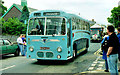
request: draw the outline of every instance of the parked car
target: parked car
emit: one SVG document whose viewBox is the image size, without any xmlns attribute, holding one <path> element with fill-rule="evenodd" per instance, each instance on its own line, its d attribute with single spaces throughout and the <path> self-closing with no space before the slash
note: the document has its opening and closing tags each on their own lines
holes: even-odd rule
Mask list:
<svg viewBox="0 0 120 75">
<path fill-rule="evenodd" d="M 14 43 L 10 42 L 10 40 L 2 38 L 0 38 L 0 55 L 14 54 L 15 56 L 19 56 L 20 52 L 19 45 L 18 47 L 17 43 Z"/>
</svg>

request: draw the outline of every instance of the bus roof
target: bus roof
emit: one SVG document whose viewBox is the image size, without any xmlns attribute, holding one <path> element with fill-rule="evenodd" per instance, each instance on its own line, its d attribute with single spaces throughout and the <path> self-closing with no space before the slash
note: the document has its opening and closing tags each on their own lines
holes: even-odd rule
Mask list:
<svg viewBox="0 0 120 75">
<path fill-rule="evenodd" d="M 56 14 L 54 16 L 56 16 L 70 18 L 77 18 L 84 21 L 89 22 L 91 21 L 84 19 L 81 17 L 74 14 L 63 12 L 65 11 L 57 10 L 39 10 L 41 11 L 36 11 L 32 12 L 30 16 L 29 17 L 29 18 L 42 17 L 44 16 L 49 17 L 47 16 L 52 16 L 54 15 L 50 15 L 51 12 L 52 13 Z M 34 16 L 36 12 L 36 15 L 39 15 L 37 16 Z M 50 14 L 46 14 L 48 15 L 45 14 L 48 13 Z"/>
</svg>

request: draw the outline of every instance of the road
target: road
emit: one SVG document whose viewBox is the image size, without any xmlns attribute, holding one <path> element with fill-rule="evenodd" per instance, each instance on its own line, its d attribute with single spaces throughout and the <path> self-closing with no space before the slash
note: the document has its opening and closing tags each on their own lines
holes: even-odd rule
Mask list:
<svg viewBox="0 0 120 75">
<path fill-rule="evenodd" d="M 28 59 L 24 56 L 13 57 L 15 56 L 13 55 L 2 56 L 4 57 L 2 58 L 4 59 L 0 60 L 0 65 L 2 61 L 2 69 L 1 67 L 0 71 L 2 71 L 2 73 L 78 73 L 86 71 L 90 66 L 96 59 L 98 56 L 93 54 L 96 52 L 99 48 L 100 50 L 100 43 L 91 43 L 90 46 L 89 50 L 86 54 L 82 54 L 77 57 L 74 61 L 75 62 L 61 61 L 44 61 L 40 63 L 36 62 L 38 61 L 34 59 Z"/>
</svg>

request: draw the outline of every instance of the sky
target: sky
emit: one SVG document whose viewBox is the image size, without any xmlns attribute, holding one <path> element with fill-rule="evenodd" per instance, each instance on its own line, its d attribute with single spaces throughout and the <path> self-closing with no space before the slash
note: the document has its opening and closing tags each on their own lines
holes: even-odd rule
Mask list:
<svg viewBox="0 0 120 75">
<path fill-rule="evenodd" d="M 40 10 L 52 9 L 55 10 L 63 10 L 63 11 L 71 13 L 76 14 L 78 15 L 80 12 L 80 16 L 86 19 L 90 20 L 94 19 L 98 24 L 104 24 L 106 25 L 110 23 L 107 22 L 107 18 L 110 17 L 111 13 L 111 11 L 113 8 L 118 6 L 118 3 L 120 0 L 27 0 L 27 6 L 33 8 Z M 3 0 L 4 2 L 4 6 L 6 6 L 9 10 L 10 6 L 12 6 L 13 3 L 17 4 L 21 4 L 21 0 Z"/>
</svg>

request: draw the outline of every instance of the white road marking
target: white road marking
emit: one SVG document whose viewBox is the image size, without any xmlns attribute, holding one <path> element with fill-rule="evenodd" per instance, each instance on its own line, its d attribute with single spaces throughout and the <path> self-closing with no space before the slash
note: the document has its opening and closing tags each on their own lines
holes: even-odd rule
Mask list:
<svg viewBox="0 0 120 75">
<path fill-rule="evenodd" d="M 96 69 L 98 70 L 102 70 L 102 68 L 105 62 L 101 61 L 97 61 L 99 60 L 101 56 L 98 56 L 95 61 L 94 61 L 88 69 L 89 71 L 94 69 L 97 64 L 100 63 L 98 66 L 99 68 Z M 98 49 L 94 54 L 96 54 L 99 55 L 98 54 L 101 50 L 102 49 Z"/>
<path fill-rule="evenodd" d="M 102 70 L 102 67 L 98 68 L 96 69 L 98 70 Z"/>
<path fill-rule="evenodd" d="M 102 64 L 97 65 L 100 67 L 101 67 L 104 65 Z"/>
<path fill-rule="evenodd" d="M 90 66 L 95 66 L 97 64 L 93 64 Z"/>
<path fill-rule="evenodd" d="M 104 64 L 106 62 L 100 62 L 98 63 Z"/>
<path fill-rule="evenodd" d="M 4 68 L 5 69 L 0 69 L 0 71 L 1 71 L 11 68 L 16 66 L 17 65 L 12 65 L 12 66 Z"/>
<path fill-rule="evenodd" d="M 35 59 L 30 59 L 33 60 L 37 60 Z"/>
<path fill-rule="evenodd" d="M 95 61 L 93 63 L 95 64 L 99 62 Z"/>
<path fill-rule="evenodd" d="M 93 70 L 95 68 L 93 67 L 89 67 L 88 71 L 89 70 Z"/>
</svg>

